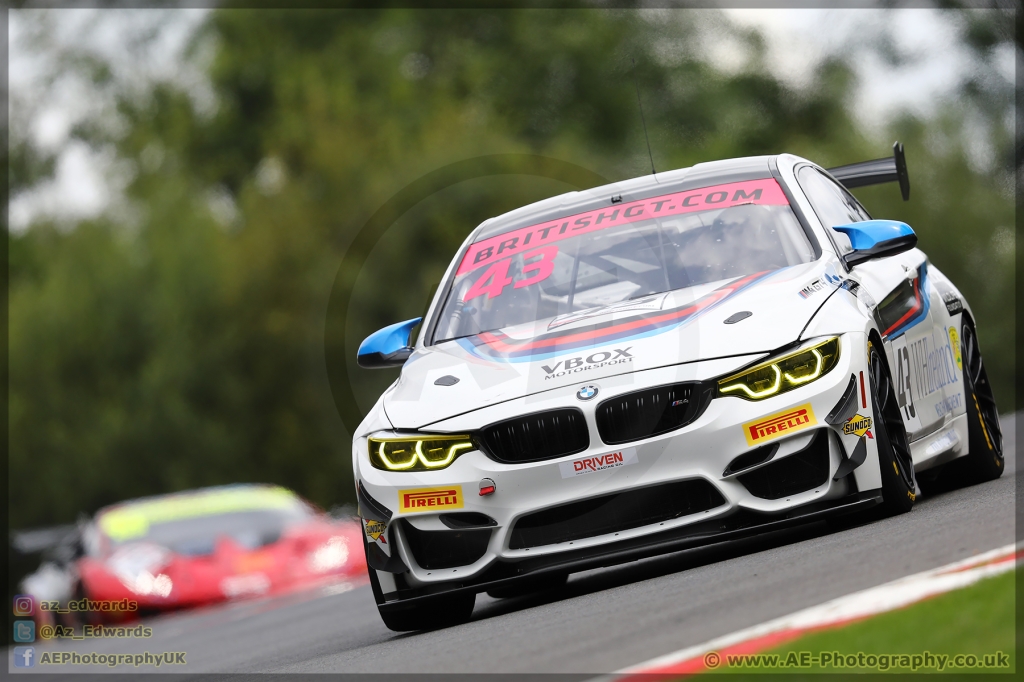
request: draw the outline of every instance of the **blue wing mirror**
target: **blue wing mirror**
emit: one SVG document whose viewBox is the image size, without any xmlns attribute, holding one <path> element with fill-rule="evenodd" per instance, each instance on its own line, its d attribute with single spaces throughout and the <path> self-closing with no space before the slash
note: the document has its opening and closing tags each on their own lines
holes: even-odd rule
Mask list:
<svg viewBox="0 0 1024 682">
<path fill-rule="evenodd" d="M 370 335 L 361 343 L 357 353 L 357 362 L 360 367 L 367 368 L 378 368 L 399 367 L 403 365 L 415 349 L 410 345 L 410 336 L 413 329 L 423 319 L 419 317 L 385 327 Z"/>
<path fill-rule="evenodd" d="M 873 259 L 891 256 L 914 248 L 917 243 L 917 236 L 908 224 L 891 220 L 870 220 L 834 227 L 833 229 L 845 233 L 850 239 L 853 251 L 842 257 L 849 268 Z"/>
</svg>

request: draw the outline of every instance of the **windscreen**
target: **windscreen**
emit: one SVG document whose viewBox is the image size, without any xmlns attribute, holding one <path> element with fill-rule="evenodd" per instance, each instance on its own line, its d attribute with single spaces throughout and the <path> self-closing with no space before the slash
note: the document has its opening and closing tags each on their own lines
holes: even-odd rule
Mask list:
<svg viewBox="0 0 1024 682">
<path fill-rule="evenodd" d="M 101 515 L 98 520 L 99 527 L 115 546 L 131 542 L 152 542 L 184 555 L 203 555 L 212 553 L 219 538 L 229 538 L 244 547 L 253 549 L 276 541 L 288 526 L 313 516 L 313 510 L 303 501 L 287 490 L 276 488 L 261 489 L 238 489 L 152 499 L 124 505 Z"/>
<path fill-rule="evenodd" d="M 654 293 L 678 290 L 812 261 L 814 250 L 792 211 L 779 184 L 772 178 L 706 187 L 617 205 L 507 232 L 472 244 L 463 257 L 438 323 L 435 340 L 439 342 L 612 305 Z"/>
</svg>

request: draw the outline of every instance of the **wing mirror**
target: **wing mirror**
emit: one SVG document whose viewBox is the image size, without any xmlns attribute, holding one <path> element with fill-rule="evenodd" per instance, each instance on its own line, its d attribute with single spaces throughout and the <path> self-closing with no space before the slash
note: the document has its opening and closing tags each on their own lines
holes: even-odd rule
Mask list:
<svg viewBox="0 0 1024 682">
<path fill-rule="evenodd" d="M 854 251 L 843 256 L 844 263 L 851 267 L 873 259 L 891 256 L 914 248 L 917 244 L 917 237 L 911 227 L 905 223 L 892 220 L 871 220 L 833 227 L 833 229 L 845 233 L 849 238 Z"/>
<path fill-rule="evenodd" d="M 381 329 L 367 337 L 360 345 L 357 354 L 357 362 L 360 367 L 367 368 L 380 368 L 399 367 L 403 365 L 415 349 L 410 344 L 410 336 L 413 329 L 423 319 L 418 317 L 407 321 L 391 325 Z"/>
</svg>

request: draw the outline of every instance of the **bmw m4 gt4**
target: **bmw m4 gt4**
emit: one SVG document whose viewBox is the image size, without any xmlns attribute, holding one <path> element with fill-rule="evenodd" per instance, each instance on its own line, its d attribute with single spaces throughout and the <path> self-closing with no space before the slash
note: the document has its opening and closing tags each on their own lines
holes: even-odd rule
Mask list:
<svg viewBox="0 0 1024 682">
<path fill-rule="evenodd" d="M 394 631 L 430 628 L 467 620 L 479 591 L 502 596 L 559 586 L 573 572 L 879 507 L 890 513 L 908 512 L 919 494 L 915 474 L 952 464 L 979 481 L 1000 476 L 1003 464 L 998 415 L 984 367 L 970 307 L 952 283 L 917 248 L 914 230 L 902 222 L 873 219 L 847 188 L 897 180 L 906 200 L 910 189 L 902 147 L 896 144 L 893 157 L 826 170 L 792 154 L 718 161 L 558 196 L 488 220 L 472 231 L 451 264 L 425 316 L 382 329 L 364 340 L 357 359 L 362 367 L 401 367 L 401 376 L 380 398 L 353 437 L 354 470 L 370 580 L 382 620 Z"/>
</svg>

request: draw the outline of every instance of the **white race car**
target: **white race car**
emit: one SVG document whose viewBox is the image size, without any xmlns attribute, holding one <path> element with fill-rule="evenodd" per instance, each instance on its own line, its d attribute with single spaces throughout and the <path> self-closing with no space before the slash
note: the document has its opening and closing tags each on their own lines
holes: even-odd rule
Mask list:
<svg viewBox="0 0 1024 682">
<path fill-rule="evenodd" d="M 354 471 L 371 585 L 383 621 L 394 631 L 434 628 L 467 620 L 479 591 L 499 596 L 558 587 L 570 573 L 882 506 L 889 514 L 910 511 L 918 491 L 915 474 L 956 462 L 960 477 L 995 479 L 1004 470 L 998 414 L 983 364 L 970 307 L 949 280 L 915 246 L 918 238 L 904 222 L 874 220 L 846 188 L 896 180 L 907 199 L 909 186 L 902 146 L 896 144 L 893 157 L 827 170 L 789 154 L 718 161 L 558 196 L 485 221 L 472 232 L 451 264 L 425 316 L 382 329 L 363 341 L 358 357 L 361 367 L 402 367 L 400 378 L 386 390 L 353 436 Z"/>
</svg>

